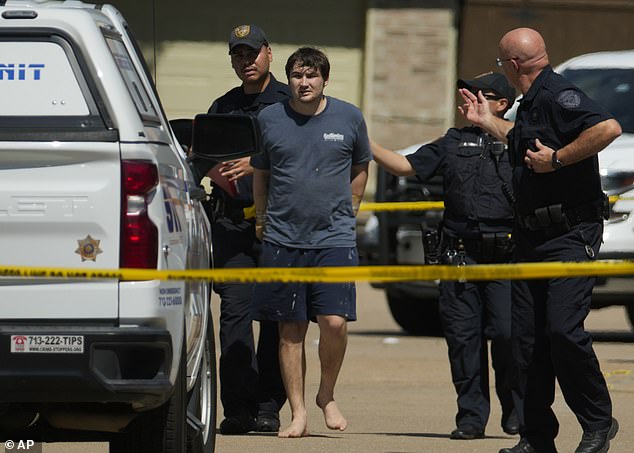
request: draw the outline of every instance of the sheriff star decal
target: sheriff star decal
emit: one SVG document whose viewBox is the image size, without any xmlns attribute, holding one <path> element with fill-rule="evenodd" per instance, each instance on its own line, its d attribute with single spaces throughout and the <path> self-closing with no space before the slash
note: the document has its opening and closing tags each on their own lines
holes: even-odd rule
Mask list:
<svg viewBox="0 0 634 453">
<path fill-rule="evenodd" d="M 96 261 L 97 255 L 103 253 L 99 246 L 100 240 L 93 239 L 90 235 L 87 235 L 85 239 L 78 240 L 78 247 L 75 251 L 75 253 L 80 254 L 82 262 L 87 260 Z"/>
</svg>

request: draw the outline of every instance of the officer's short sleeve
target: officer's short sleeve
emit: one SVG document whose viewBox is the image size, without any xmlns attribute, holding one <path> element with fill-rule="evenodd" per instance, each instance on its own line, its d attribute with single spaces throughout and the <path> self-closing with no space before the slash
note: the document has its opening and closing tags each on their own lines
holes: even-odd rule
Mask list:
<svg viewBox="0 0 634 453">
<path fill-rule="evenodd" d="M 613 116 L 577 88 L 566 88 L 554 94 L 552 108 L 553 119 L 561 132 L 567 135 L 576 137 L 583 131 L 599 123 L 608 119 L 613 118 Z"/>
<path fill-rule="evenodd" d="M 447 151 L 451 146 L 457 146 L 460 136 L 460 130 L 452 128 L 447 131 L 446 135 L 434 141 L 422 146 L 414 153 L 407 156 L 406 157 L 415 171 L 417 176 L 423 181 L 442 171 L 441 167 L 444 162 Z"/>
</svg>

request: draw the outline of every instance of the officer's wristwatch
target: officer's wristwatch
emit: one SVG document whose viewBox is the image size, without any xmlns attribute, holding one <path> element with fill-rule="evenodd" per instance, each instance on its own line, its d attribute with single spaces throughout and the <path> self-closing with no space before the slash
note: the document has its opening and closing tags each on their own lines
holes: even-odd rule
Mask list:
<svg viewBox="0 0 634 453">
<path fill-rule="evenodd" d="M 553 170 L 557 170 L 563 167 L 563 163 L 557 158 L 557 151 L 554 151 L 552 154 L 552 162 L 551 162 Z"/>
</svg>

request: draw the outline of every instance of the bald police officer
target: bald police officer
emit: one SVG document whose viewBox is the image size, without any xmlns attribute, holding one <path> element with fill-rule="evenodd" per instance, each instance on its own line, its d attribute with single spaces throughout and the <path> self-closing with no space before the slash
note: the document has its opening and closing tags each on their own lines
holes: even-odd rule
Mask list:
<svg viewBox="0 0 634 453">
<path fill-rule="evenodd" d="M 488 114 L 483 106 L 485 100 L 463 89 L 461 93 L 465 101 L 462 110 L 464 115 L 501 139 L 508 139 L 514 170 L 514 188 L 516 199 L 515 262 L 563 261 L 589 261 L 595 259 L 600 246 L 607 201 L 601 189 L 597 154 L 621 134 L 621 128 L 617 121 L 576 87 L 551 69 L 543 38 L 537 31 L 527 28 L 510 30 L 500 41 L 497 64 L 502 67 L 508 80 L 523 93 L 514 128 Z M 583 428 L 583 435 L 575 453 L 602 453 L 608 451 L 610 442 L 618 430 L 618 422 L 613 418 L 610 396 L 588 333 L 584 330 L 584 321 L 589 312 L 595 277 L 538 280 L 514 280 L 512 284 L 512 318 L 513 344 L 518 376 L 515 382 L 520 412 L 520 441 L 515 447 L 502 449 L 499 453 L 554 453 L 559 424 L 552 408 L 557 380 L 567 403 Z"/>
</svg>

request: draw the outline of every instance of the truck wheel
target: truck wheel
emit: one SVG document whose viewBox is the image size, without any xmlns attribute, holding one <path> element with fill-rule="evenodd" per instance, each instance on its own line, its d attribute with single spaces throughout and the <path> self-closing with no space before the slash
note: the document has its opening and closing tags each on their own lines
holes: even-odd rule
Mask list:
<svg viewBox="0 0 634 453">
<path fill-rule="evenodd" d="M 393 293 L 388 291 L 387 296 L 388 304 L 392 315 L 394 319 L 401 328 L 410 334 L 415 335 L 419 335 L 438 336 L 442 335 L 442 331 L 438 308 L 438 300 L 421 298 L 406 297 L 402 295 Z"/>
<path fill-rule="evenodd" d="M 158 408 L 141 414 L 131 423 L 126 432 L 116 435 L 110 442 L 110 453 L 182 453 L 185 449 L 186 425 L 185 421 L 186 413 L 185 403 L 186 393 L 186 350 L 183 342 L 180 364 L 173 394 L 167 403 Z"/>
<path fill-rule="evenodd" d="M 217 386 L 215 340 L 213 322 L 210 313 L 201 367 L 195 384 L 188 396 L 187 419 L 187 453 L 214 453 L 215 449 L 217 413 Z"/>
<path fill-rule="evenodd" d="M 631 326 L 634 331 L 634 303 L 629 303 L 627 304 L 626 305 L 626 309 Z"/>
</svg>

